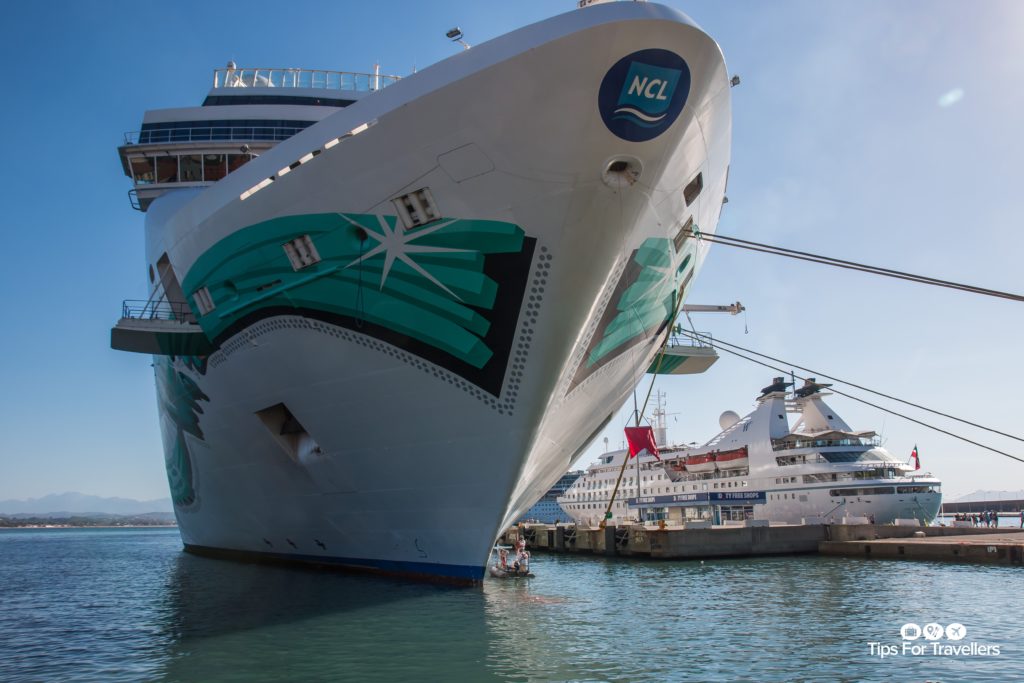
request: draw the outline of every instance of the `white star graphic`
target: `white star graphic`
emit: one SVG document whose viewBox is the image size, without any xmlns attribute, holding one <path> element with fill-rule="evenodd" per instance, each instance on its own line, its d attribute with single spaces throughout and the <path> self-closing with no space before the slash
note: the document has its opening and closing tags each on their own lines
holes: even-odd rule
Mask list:
<svg viewBox="0 0 1024 683">
<path fill-rule="evenodd" d="M 348 222 L 364 231 L 370 237 L 377 241 L 377 245 L 361 256 L 345 266 L 345 269 L 383 252 L 385 257 L 380 286 L 382 291 L 394 261 L 398 259 L 410 267 L 454 298 L 462 302 L 461 298 L 453 292 L 412 259 L 411 254 L 424 253 L 446 253 L 465 252 L 471 250 L 417 245 L 412 242 L 417 239 L 428 235 L 452 224 L 456 220 L 450 220 L 410 233 L 399 227 L 396 220 L 396 229 L 392 229 L 383 215 L 377 216 L 381 231 L 380 235 L 343 214 L 339 214 Z"/>
</svg>

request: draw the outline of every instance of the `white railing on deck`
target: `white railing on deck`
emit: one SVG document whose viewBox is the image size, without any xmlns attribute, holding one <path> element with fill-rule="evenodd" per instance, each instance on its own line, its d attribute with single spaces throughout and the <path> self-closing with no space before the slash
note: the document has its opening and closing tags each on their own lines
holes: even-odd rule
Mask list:
<svg viewBox="0 0 1024 683">
<path fill-rule="evenodd" d="M 320 70 L 268 68 L 222 68 L 214 70 L 213 88 L 249 88 L 258 87 L 323 89 L 334 90 L 369 91 L 379 90 L 400 80 L 400 76 L 377 74 Z"/>
<path fill-rule="evenodd" d="M 157 128 L 148 130 L 124 132 L 125 145 L 210 141 L 282 141 L 302 131 L 306 127 L 245 126 L 234 126 L 224 125 L 218 126 L 179 128 Z"/>
</svg>

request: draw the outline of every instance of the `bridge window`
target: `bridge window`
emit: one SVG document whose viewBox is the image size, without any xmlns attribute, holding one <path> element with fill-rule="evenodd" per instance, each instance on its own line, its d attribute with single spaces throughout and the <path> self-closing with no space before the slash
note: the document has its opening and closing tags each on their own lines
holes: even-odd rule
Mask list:
<svg viewBox="0 0 1024 683">
<path fill-rule="evenodd" d="M 207 154 L 203 156 L 203 177 L 206 182 L 213 182 L 219 180 L 227 174 L 226 155 L 222 154 Z"/>
<path fill-rule="evenodd" d="M 249 154 L 228 154 L 228 174 L 236 170 L 246 163 L 251 160 L 253 155 Z"/>
<path fill-rule="evenodd" d="M 155 182 L 155 176 L 154 159 L 151 157 L 135 157 L 130 160 L 130 165 L 133 178 L 136 184 L 150 184 Z"/>
<path fill-rule="evenodd" d="M 181 182 L 202 182 L 203 178 L 203 167 L 201 155 L 184 155 L 179 158 L 179 171 Z"/>
<path fill-rule="evenodd" d="M 162 156 L 156 158 L 156 177 L 158 183 L 178 182 L 178 158 L 175 156 Z"/>
<path fill-rule="evenodd" d="M 130 171 L 136 185 L 159 183 L 190 182 L 216 182 L 254 158 L 252 154 L 222 154 L 210 153 L 197 155 L 173 155 L 133 157 L 129 160 Z"/>
</svg>

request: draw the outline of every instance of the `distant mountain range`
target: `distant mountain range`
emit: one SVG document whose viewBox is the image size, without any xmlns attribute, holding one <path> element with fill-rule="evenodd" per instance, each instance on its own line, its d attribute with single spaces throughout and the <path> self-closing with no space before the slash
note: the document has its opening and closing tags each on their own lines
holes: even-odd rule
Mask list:
<svg viewBox="0 0 1024 683">
<path fill-rule="evenodd" d="M 1019 500 L 1024 499 L 1024 490 L 1012 491 L 979 490 L 947 502 L 968 502 L 987 501 L 1010 500 Z"/>
<path fill-rule="evenodd" d="M 8 500 L 0 501 L 0 515 L 33 515 L 51 517 L 64 517 L 87 514 L 126 515 L 138 515 L 155 512 L 168 513 L 173 511 L 171 500 L 167 498 L 145 501 L 114 497 L 102 497 L 73 492 L 67 492 L 22 500 Z"/>
</svg>

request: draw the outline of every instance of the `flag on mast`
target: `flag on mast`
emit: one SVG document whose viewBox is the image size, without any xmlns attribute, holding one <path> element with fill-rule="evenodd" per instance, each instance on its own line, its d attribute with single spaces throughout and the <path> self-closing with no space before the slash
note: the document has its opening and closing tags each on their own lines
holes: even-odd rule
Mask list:
<svg viewBox="0 0 1024 683">
<path fill-rule="evenodd" d="M 920 469 L 920 461 L 918 451 L 916 443 L 912 452 L 911 456 L 914 461 L 915 465 L 915 471 Z"/>
<path fill-rule="evenodd" d="M 654 437 L 652 426 L 637 426 L 635 427 L 625 427 L 625 434 L 629 448 L 629 457 L 633 458 L 642 451 L 646 450 L 660 461 L 659 452 Z"/>
</svg>

